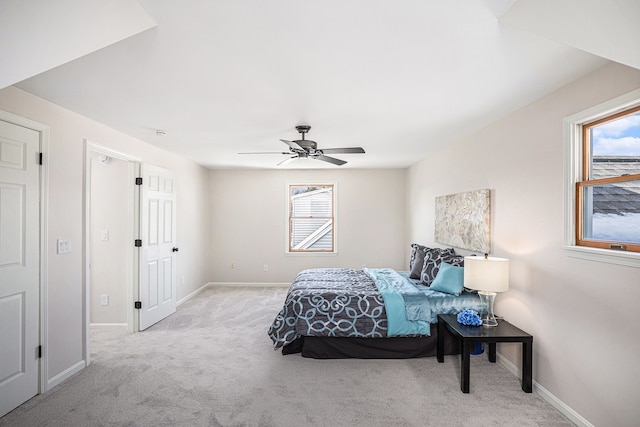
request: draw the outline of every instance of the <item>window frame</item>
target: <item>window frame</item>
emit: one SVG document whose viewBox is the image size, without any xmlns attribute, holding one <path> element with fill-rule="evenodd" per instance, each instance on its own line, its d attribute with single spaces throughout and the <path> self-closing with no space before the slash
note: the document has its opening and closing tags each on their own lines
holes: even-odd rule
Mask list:
<svg viewBox="0 0 640 427">
<path fill-rule="evenodd" d="M 624 250 L 634 252 L 640 252 L 640 243 L 632 243 L 589 239 L 584 237 L 584 192 L 588 187 L 640 180 L 640 174 L 633 174 L 595 179 L 591 176 L 593 159 L 591 153 L 590 129 L 605 123 L 611 122 L 626 116 L 638 113 L 640 112 L 640 106 L 636 106 L 591 122 L 582 124 L 582 170 L 580 176 L 581 180 L 576 183 L 576 245 L 616 250 Z M 619 249 L 613 248 L 617 245 Z"/>
<path fill-rule="evenodd" d="M 338 251 L 337 246 L 338 224 L 337 215 L 337 183 L 326 181 L 296 181 L 286 183 L 286 195 L 285 236 L 285 254 L 297 256 L 317 256 L 336 255 Z M 307 186 L 332 187 L 332 249 L 328 250 L 319 250 L 297 249 L 291 248 L 292 217 L 291 190 L 292 186 Z"/>
<path fill-rule="evenodd" d="M 640 106 L 640 88 L 568 117 L 563 120 L 564 140 L 564 161 L 565 165 L 564 182 L 564 216 L 565 220 L 564 235 L 564 248 L 570 256 L 579 258 L 635 267 L 640 267 L 640 252 L 611 249 L 608 241 L 601 244 L 590 244 L 596 241 L 591 241 L 580 238 L 581 232 L 577 227 L 582 227 L 582 213 L 578 203 L 582 203 L 581 195 L 583 187 L 616 182 L 623 180 L 635 180 L 637 175 L 627 176 L 621 179 L 618 177 L 589 180 L 584 174 L 590 164 L 588 149 L 585 135 L 586 127 L 591 127 L 595 124 L 615 119 L 615 116 Z M 623 243 L 629 248 L 631 244 Z"/>
</svg>

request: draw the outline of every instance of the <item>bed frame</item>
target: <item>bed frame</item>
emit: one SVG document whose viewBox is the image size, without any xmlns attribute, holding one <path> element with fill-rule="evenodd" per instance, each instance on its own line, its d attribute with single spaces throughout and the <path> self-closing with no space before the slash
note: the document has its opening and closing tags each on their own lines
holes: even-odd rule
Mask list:
<svg viewBox="0 0 640 427">
<path fill-rule="evenodd" d="M 438 329 L 436 325 L 431 325 L 431 336 L 407 337 L 370 338 L 358 338 L 324 337 L 304 336 L 283 347 L 282 351 L 283 355 L 301 353 L 302 357 L 321 359 L 340 359 L 349 358 L 372 359 L 398 359 L 436 356 Z M 444 337 L 445 355 L 460 354 L 459 341 L 447 330 Z"/>
</svg>

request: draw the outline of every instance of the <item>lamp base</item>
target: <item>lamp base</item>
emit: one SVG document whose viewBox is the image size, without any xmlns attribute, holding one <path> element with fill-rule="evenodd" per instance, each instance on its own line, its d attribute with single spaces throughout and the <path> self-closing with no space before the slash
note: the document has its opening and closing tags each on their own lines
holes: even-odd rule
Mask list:
<svg viewBox="0 0 640 427">
<path fill-rule="evenodd" d="M 485 327 L 494 327 L 498 325 L 497 321 L 494 314 L 494 304 L 496 293 L 494 292 L 482 291 L 478 291 L 481 301 L 487 308 L 487 312 L 483 315 L 482 320 L 482 325 Z"/>
</svg>

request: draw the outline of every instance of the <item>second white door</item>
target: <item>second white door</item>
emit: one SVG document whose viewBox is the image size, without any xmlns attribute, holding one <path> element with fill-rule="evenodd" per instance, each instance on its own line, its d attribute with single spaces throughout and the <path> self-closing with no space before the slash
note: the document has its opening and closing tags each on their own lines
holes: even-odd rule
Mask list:
<svg viewBox="0 0 640 427">
<path fill-rule="evenodd" d="M 174 177 L 170 171 L 153 165 L 141 164 L 142 183 L 140 201 L 140 235 L 141 241 L 139 281 L 141 307 L 139 311 L 139 329 L 143 330 L 165 318 L 176 311 L 176 256 L 177 252 L 176 241 L 176 190 Z"/>
</svg>

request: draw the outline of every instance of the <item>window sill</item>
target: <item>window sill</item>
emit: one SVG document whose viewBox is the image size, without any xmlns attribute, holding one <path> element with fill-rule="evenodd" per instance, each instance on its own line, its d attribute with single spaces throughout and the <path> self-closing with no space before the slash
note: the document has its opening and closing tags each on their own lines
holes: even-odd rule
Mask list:
<svg viewBox="0 0 640 427">
<path fill-rule="evenodd" d="M 602 249 L 580 246 L 563 246 L 569 257 L 571 257 L 589 260 L 633 267 L 640 268 L 640 253 L 634 252 L 617 251 L 608 249 Z"/>
<path fill-rule="evenodd" d="M 286 251 L 284 256 L 322 256 L 320 257 L 327 256 L 336 256 L 339 254 L 336 252 L 292 252 Z"/>
</svg>

